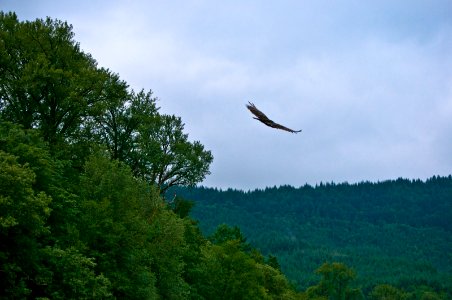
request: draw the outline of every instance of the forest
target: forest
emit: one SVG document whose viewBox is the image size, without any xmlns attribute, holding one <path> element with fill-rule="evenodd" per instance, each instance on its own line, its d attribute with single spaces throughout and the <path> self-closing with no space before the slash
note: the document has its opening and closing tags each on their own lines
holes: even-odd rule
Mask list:
<svg viewBox="0 0 452 300">
<path fill-rule="evenodd" d="M 115 73 L 99 66 L 91 55 L 82 51 L 70 24 L 49 18 L 21 22 L 15 13 L 0 12 L 0 299 L 425 299 L 448 299 L 451 295 L 450 212 L 451 178 L 434 177 L 427 182 L 396 181 L 383 183 L 389 186 L 389 192 L 377 184 L 351 186 L 329 184 L 318 187 L 283 187 L 251 192 L 194 188 L 208 175 L 213 156 L 199 141 L 191 141 L 180 117 L 161 113 L 152 91 L 135 91 Z"/>
<path fill-rule="evenodd" d="M 240 228 L 252 244 L 265 254 L 276 256 L 285 274 L 294 282 L 298 289 L 303 290 L 316 282 L 317 276 L 311 272 L 324 262 L 340 262 L 354 269 L 358 276 L 354 282 L 368 294 L 377 283 L 389 284 L 409 291 L 416 286 L 429 287 L 434 290 L 446 291 L 450 294 L 452 290 L 452 217 L 452 175 L 447 177 L 433 176 L 425 181 L 404 179 L 390 180 L 375 183 L 367 182 L 352 184 L 321 183 L 316 186 L 305 185 L 300 187 L 284 186 L 244 192 L 240 190 L 221 190 L 203 187 L 174 189 L 173 192 L 187 199 L 193 199 L 194 204 L 192 216 L 199 221 L 203 233 L 210 234 L 221 224 Z"/>
</svg>

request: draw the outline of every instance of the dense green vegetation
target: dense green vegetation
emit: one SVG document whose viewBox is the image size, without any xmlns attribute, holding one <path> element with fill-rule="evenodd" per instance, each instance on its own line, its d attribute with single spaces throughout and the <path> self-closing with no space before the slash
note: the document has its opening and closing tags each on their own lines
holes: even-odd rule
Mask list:
<svg viewBox="0 0 452 300">
<path fill-rule="evenodd" d="M 301 289 L 306 289 L 319 280 L 312 271 L 325 261 L 341 262 L 354 269 L 357 274 L 356 282 L 367 295 L 376 284 L 389 284 L 410 291 L 422 285 L 437 291 L 447 291 L 450 295 L 452 288 L 452 177 L 434 177 L 425 181 L 398 179 L 376 183 L 364 182 L 356 184 L 321 184 L 315 187 L 307 185 L 298 188 L 284 186 L 246 192 L 232 189 L 223 191 L 210 188 L 177 189 L 173 192 L 186 198 L 194 200 L 193 216 L 200 221 L 200 226 L 205 233 L 209 234 L 221 223 L 240 227 L 251 243 L 266 254 L 276 256 L 284 272 Z"/>
<path fill-rule="evenodd" d="M 0 299 L 362 299 L 366 296 L 372 299 L 446 299 L 450 294 L 450 219 L 451 178 L 432 178 L 428 183 L 403 181 L 395 183 L 400 194 L 395 206 L 386 204 L 394 195 L 382 193 L 378 185 L 367 184 L 373 189 L 359 189 L 347 185 L 295 188 L 283 187 L 249 193 L 206 189 L 185 189 L 200 182 L 208 175 L 213 156 L 199 141 L 189 141 L 182 121 L 178 116 L 161 114 L 151 91 L 134 92 L 117 74 L 97 66 L 96 61 L 75 42 L 71 26 L 64 22 L 50 19 L 21 23 L 15 14 L 0 12 Z M 394 255 L 420 235 L 423 240 L 408 252 Z M 298 291 L 280 270 L 289 273 L 299 287 Z M 392 265 L 397 266 L 402 275 L 385 272 Z M 203 235 L 193 216 L 198 216 L 207 235 Z M 164 200 L 164 195 L 173 195 L 167 189 L 176 189 L 178 196 Z M 432 200 L 418 208 L 419 197 Z M 196 199 L 195 211 L 191 214 L 193 203 L 184 199 L 183 194 L 189 199 Z M 360 201 L 364 196 L 371 200 L 371 208 Z M 303 201 L 297 201 L 300 191 L 304 192 Z M 378 235 L 369 243 L 370 233 Z M 402 239 L 393 245 L 394 238 Z"/>
</svg>

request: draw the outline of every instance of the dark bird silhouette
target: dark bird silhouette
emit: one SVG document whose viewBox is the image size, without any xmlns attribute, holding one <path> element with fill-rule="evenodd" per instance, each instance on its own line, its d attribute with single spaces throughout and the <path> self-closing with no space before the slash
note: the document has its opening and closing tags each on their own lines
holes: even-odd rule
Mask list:
<svg viewBox="0 0 452 300">
<path fill-rule="evenodd" d="M 271 120 L 254 105 L 253 103 L 249 102 L 246 106 L 251 112 L 252 114 L 256 116 L 257 117 L 252 117 L 255 119 L 261 122 L 270 127 L 287 131 L 293 133 L 297 133 L 303 131 L 301 130 L 293 130 L 277 123 Z"/>
</svg>

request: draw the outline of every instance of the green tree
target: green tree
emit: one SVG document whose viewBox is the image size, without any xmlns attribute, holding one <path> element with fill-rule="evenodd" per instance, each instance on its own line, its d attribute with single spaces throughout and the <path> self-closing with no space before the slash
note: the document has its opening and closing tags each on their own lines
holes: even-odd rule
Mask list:
<svg viewBox="0 0 452 300">
<path fill-rule="evenodd" d="M 24 130 L 10 123 L 0 122 L 0 238 L 2 242 L 0 246 L 0 298 L 48 297 L 54 299 L 104 299 L 109 297 L 109 279 L 95 273 L 93 260 L 85 256 L 76 248 L 78 244 L 76 234 L 71 234 L 66 228 L 74 228 L 74 218 L 69 216 L 75 211 L 67 205 L 64 210 L 58 209 L 64 198 L 61 194 L 61 186 L 56 185 L 62 178 L 57 162 L 52 159 L 45 144 L 35 130 Z"/>
<path fill-rule="evenodd" d="M 79 46 L 73 39 L 72 27 L 66 23 L 48 18 L 44 20 L 38 19 L 32 22 L 19 22 L 15 14 L 0 12 L 0 115 L 4 119 L 22 125 L 25 129 L 36 128 L 40 130 L 45 141 L 49 142 L 51 152 L 69 152 L 65 154 L 61 153 L 60 157 L 71 157 L 71 165 L 78 167 L 83 166 L 83 162 L 94 142 L 99 142 L 110 151 L 111 157 L 125 162 L 132 168 L 134 175 L 142 177 L 159 187 L 162 193 L 168 188 L 175 185 L 193 185 L 203 180 L 209 172 L 209 166 L 213 158 L 199 141 L 192 142 L 188 141 L 188 135 L 183 132 L 184 125 L 179 117 L 158 114 L 152 92 L 129 93 L 127 84 L 109 70 L 99 69 L 94 59 L 80 50 Z"/>
<path fill-rule="evenodd" d="M 350 283 L 356 278 L 355 272 L 344 264 L 340 263 L 324 263 L 321 267 L 316 270 L 316 273 L 322 276 L 321 280 L 318 285 L 309 288 L 306 292 L 308 299 L 315 299 L 318 297 L 323 297 L 334 300 L 364 299 L 364 298 L 360 290 L 351 288 Z"/>
<path fill-rule="evenodd" d="M 270 254 L 267 259 L 267 264 L 273 268 L 279 271 L 281 271 L 281 267 L 278 261 L 277 257 Z"/>
<path fill-rule="evenodd" d="M 278 270 L 266 263 L 262 254 L 256 249 L 252 249 L 238 227 L 232 227 L 222 224 L 217 229 L 215 233 L 209 237 L 209 242 L 201 247 L 202 259 L 196 270 L 200 270 L 199 279 L 194 285 L 198 292 L 206 299 L 296 299 L 300 297 L 293 289 L 283 274 Z M 276 258 L 272 257 L 271 262 L 275 262 Z"/>
<path fill-rule="evenodd" d="M 409 298 L 409 294 L 405 292 L 404 291 L 390 285 L 384 284 L 380 285 L 378 285 L 374 287 L 374 288 L 370 294 L 370 299 L 375 300 L 405 300 Z"/>
<path fill-rule="evenodd" d="M 267 295 L 271 299 L 279 299 L 283 300 L 298 299 L 302 296 L 295 291 L 288 281 L 286 277 L 278 270 L 269 265 L 265 264 L 257 264 L 258 267 L 262 273 L 264 278 L 263 285 Z"/>
<path fill-rule="evenodd" d="M 202 268 L 199 267 L 202 261 L 202 254 L 201 250 L 203 246 L 205 246 L 207 241 L 202 234 L 197 224 L 197 222 L 185 216 L 184 219 L 184 227 L 185 225 L 184 236 L 185 245 L 181 256 L 183 264 L 182 278 L 189 286 L 188 299 L 203 299 L 203 297 L 198 293 L 196 285 L 202 280 Z"/>
<path fill-rule="evenodd" d="M 436 291 L 431 287 L 422 284 L 418 284 L 418 285 L 412 287 L 413 291 L 410 293 L 410 297 L 407 299 L 432 300 L 443 300 L 450 299 L 450 295 L 449 295 L 444 291 Z"/>
<path fill-rule="evenodd" d="M 43 287 L 44 295 L 51 299 L 111 299 L 112 295 L 110 289 L 110 281 L 103 275 L 97 275 L 94 270 L 96 266 L 93 258 L 88 258 L 78 251 L 76 248 L 72 247 L 65 249 L 61 249 L 57 246 L 44 248 L 42 252 L 45 263 L 49 269 L 40 269 L 38 276 L 39 282 Z"/>
<path fill-rule="evenodd" d="M 138 130 L 139 159 L 134 167 L 135 174 L 142 177 L 149 182 L 157 185 L 163 193 L 169 188 L 173 186 L 180 185 L 192 186 L 201 181 L 209 174 L 209 166 L 213 159 L 211 152 L 204 149 L 204 146 L 198 141 L 192 142 L 188 141 L 188 135 L 183 132 L 184 127 L 181 118 L 171 115 L 156 115 L 150 122 L 141 124 Z"/>
<path fill-rule="evenodd" d="M 226 242 L 221 245 L 206 244 L 202 249 L 203 261 L 201 266 L 202 270 L 202 279 L 196 284 L 197 290 L 205 299 L 268 299 L 263 283 L 264 279 L 263 273 L 259 270 L 258 266 L 254 260 L 240 249 L 240 243 L 236 240 Z"/>
<path fill-rule="evenodd" d="M 250 244 L 247 242 L 246 238 L 243 234 L 238 226 L 231 227 L 226 224 L 220 224 L 217 228 L 215 232 L 208 238 L 212 243 L 220 245 L 225 243 L 229 241 L 237 241 L 239 246 L 241 250 L 250 252 L 251 248 Z"/>
<path fill-rule="evenodd" d="M 0 276 L 0 291 L 4 297 L 21 298 L 31 293 L 31 286 L 38 276 L 36 266 L 40 265 L 40 238 L 49 233 L 49 229 L 46 225 L 46 220 L 50 213 L 49 204 L 51 200 L 45 193 L 34 193 L 32 186 L 36 178 L 33 171 L 25 165 L 19 164 L 14 156 L 0 150 L 0 240 L 0 263 L 1 267 Z"/>
<path fill-rule="evenodd" d="M 158 110 L 156 106 L 156 98 L 152 97 L 152 90 L 147 93 L 143 91 L 138 93 L 127 91 L 127 85 L 115 75 L 110 82 L 105 96 L 108 101 L 103 102 L 102 112 L 92 117 L 89 121 L 88 134 L 92 134 L 97 142 L 106 145 L 112 159 L 117 159 L 127 163 L 132 169 L 136 169 L 139 163 L 140 152 L 137 143 L 138 131 L 139 125 L 151 123 L 157 114 Z"/>
<path fill-rule="evenodd" d="M 64 175 L 64 163 L 56 159 L 50 155 L 49 150 L 48 143 L 44 142 L 38 130 L 34 129 L 25 130 L 20 126 L 7 122 L 0 122 L 0 149 L 15 156 L 17 160 L 21 165 L 25 165 L 33 171 L 35 175 L 35 179 L 32 184 L 32 187 L 35 192 L 42 192 L 52 198 L 49 207 L 51 213 L 46 220 L 48 228 L 51 228 L 52 234 L 47 237 L 50 244 L 58 241 L 60 247 L 67 246 L 71 246 L 77 243 L 78 237 L 77 229 L 74 226 L 79 213 L 78 204 L 76 199 L 76 195 L 71 192 L 74 188 L 74 184 Z"/>
<path fill-rule="evenodd" d="M 93 135 L 95 139 L 105 145 L 109 151 L 112 159 L 118 159 L 128 164 L 131 168 L 135 176 L 143 178 L 159 187 L 162 194 L 169 188 L 176 185 L 193 185 L 203 180 L 209 173 L 209 166 L 213 159 L 212 154 L 198 141 L 192 142 L 188 141 L 188 135 L 183 132 L 184 126 L 180 117 L 159 114 L 156 99 L 152 95 L 152 91 L 135 93 L 127 91 L 127 86 L 118 80 L 110 82 L 109 88 L 104 91 L 108 94 L 107 100 L 102 104 L 103 112 L 90 118 L 87 135 Z"/>
<path fill-rule="evenodd" d="M 155 287 L 156 279 L 151 267 L 152 261 L 148 243 L 150 231 L 145 214 L 150 211 L 151 201 L 158 201 L 155 197 L 150 198 L 149 187 L 132 176 L 130 169 L 124 164 L 110 159 L 99 154 L 92 156 L 87 160 L 85 170 L 80 183 L 81 210 L 82 212 L 78 224 L 81 239 L 86 246 L 88 255 L 94 258 L 96 263 L 96 271 L 105 275 L 110 280 L 112 293 L 116 298 L 141 299 L 153 299 L 158 294 Z"/>
<path fill-rule="evenodd" d="M 156 275 L 156 287 L 158 288 L 159 294 L 163 299 L 185 299 L 189 297 L 190 288 L 184 278 L 186 264 L 184 260 L 189 251 L 193 251 L 193 247 L 188 246 L 186 240 L 186 221 L 177 217 L 173 212 L 162 205 L 162 209 L 155 212 L 149 224 L 150 228 L 150 232 L 148 238 L 149 243 L 147 247 L 152 259 L 151 268 Z"/>
<path fill-rule="evenodd" d="M 184 218 L 189 217 L 189 215 L 193 206 L 194 206 L 194 202 L 182 198 L 175 195 L 173 199 L 169 200 L 170 201 L 169 206 L 170 204 L 173 209 L 173 210 L 180 218 Z"/>
<path fill-rule="evenodd" d="M 424 292 L 421 297 L 420 300 L 443 300 L 447 299 L 444 294 L 443 296 L 442 296 L 435 292 Z"/>
<path fill-rule="evenodd" d="M 19 22 L 15 13 L 0 13 L 0 110 L 2 117 L 15 123 L 23 125 L 25 129 L 36 128 L 40 129 L 45 140 L 56 150 L 55 146 L 65 140 L 72 138 L 78 131 L 84 118 L 91 113 L 97 102 L 101 101 L 103 86 L 109 77 L 107 71 L 96 69 L 96 63 L 91 56 L 84 53 L 80 50 L 79 46 L 73 39 L 72 27 L 64 22 L 49 19 L 23 22 Z"/>
</svg>

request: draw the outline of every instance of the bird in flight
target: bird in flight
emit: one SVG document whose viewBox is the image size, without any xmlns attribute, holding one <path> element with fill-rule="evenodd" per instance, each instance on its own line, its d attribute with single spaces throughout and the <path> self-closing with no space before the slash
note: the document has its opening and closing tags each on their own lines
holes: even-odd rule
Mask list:
<svg viewBox="0 0 452 300">
<path fill-rule="evenodd" d="M 252 117 L 255 119 L 261 122 L 270 127 L 287 131 L 293 133 L 297 133 L 303 131 L 301 130 L 293 130 L 277 123 L 271 120 L 254 105 L 253 103 L 249 102 L 246 106 L 251 112 L 252 114 L 256 116 L 257 117 Z"/>
</svg>

